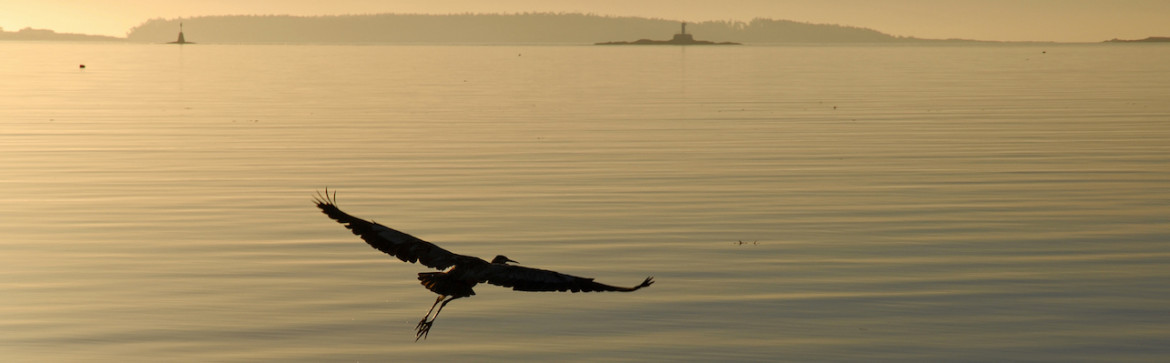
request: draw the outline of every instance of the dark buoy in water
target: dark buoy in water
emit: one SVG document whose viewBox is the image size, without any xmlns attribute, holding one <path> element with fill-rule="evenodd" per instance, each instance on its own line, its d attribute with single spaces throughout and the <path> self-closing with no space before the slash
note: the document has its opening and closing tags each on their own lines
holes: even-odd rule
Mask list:
<svg viewBox="0 0 1170 363">
<path fill-rule="evenodd" d="M 168 44 L 194 44 L 194 42 L 190 42 L 185 40 L 185 37 L 182 28 L 182 22 L 180 22 L 180 29 L 177 40 L 173 42 L 169 42 Z"/>
<path fill-rule="evenodd" d="M 79 67 L 79 69 L 85 69 L 86 67 L 86 65 L 84 64 L 80 64 Z"/>
</svg>

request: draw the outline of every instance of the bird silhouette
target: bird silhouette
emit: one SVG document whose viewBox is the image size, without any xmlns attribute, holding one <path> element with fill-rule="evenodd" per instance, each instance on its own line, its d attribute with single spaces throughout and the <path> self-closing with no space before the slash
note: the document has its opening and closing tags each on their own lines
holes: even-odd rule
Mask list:
<svg viewBox="0 0 1170 363">
<path fill-rule="evenodd" d="M 554 291 L 589 292 L 611 291 L 630 292 L 649 286 L 654 282 L 651 276 L 635 287 L 618 287 L 596 282 L 591 278 L 578 277 L 553 271 L 508 264 L 518 262 L 500 254 L 489 262 L 477 257 L 455 254 L 436 245 L 400 231 L 369 221 L 354 217 L 340 210 L 336 205 L 336 191 L 331 196 L 327 188 L 324 194 L 318 192 L 314 199 L 315 204 L 326 215 L 346 227 L 374 248 L 395 257 L 404 262 L 418 263 L 444 272 L 418 272 L 418 279 L 424 287 L 440 295 L 416 327 L 416 341 L 427 337 L 437 317 L 444 307 L 453 300 L 476 295 L 472 288 L 481 282 L 511 288 L 517 291 Z"/>
</svg>

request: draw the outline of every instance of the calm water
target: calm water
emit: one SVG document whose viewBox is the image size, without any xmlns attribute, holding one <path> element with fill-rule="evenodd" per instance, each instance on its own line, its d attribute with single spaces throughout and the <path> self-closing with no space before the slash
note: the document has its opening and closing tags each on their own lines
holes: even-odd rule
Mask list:
<svg viewBox="0 0 1170 363">
<path fill-rule="evenodd" d="M 755 46 L 729 47 L 152 45 L 0 42 L 0 276 L 0 361 L 549 361 L 1162 361 L 1170 353 L 1170 47 L 1150 45 L 938 46 Z M 420 236 L 459 253 L 488 257 L 501 253 L 527 264 L 630 286 L 653 274 L 659 283 L 632 294 L 520 293 L 488 285 L 447 307 L 428 340 L 414 343 L 412 329 L 436 297 L 414 280 L 423 267 L 399 262 L 372 249 L 315 210 L 309 197 L 324 186 L 337 191 L 342 209 Z"/>
</svg>

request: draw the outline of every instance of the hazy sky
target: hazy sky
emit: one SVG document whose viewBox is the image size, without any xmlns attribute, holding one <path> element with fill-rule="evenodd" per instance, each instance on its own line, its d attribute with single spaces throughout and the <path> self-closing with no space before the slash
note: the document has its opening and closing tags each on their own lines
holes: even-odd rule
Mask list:
<svg viewBox="0 0 1170 363">
<path fill-rule="evenodd" d="M 1128 39 L 1170 35 L 1170 0 L 324 0 L 0 0 L 0 26 L 9 32 L 29 27 L 65 32 L 124 36 L 130 28 L 152 18 L 173 18 L 206 15 L 264 15 L 268 14 L 323 15 L 385 13 L 453 13 L 578 12 L 605 15 L 654 17 L 690 21 L 717 20 L 750 20 L 757 17 L 864 27 L 895 35 L 929 38 L 960 38 L 986 40 L 1084 41 L 1093 42 L 1116 38 Z"/>
</svg>

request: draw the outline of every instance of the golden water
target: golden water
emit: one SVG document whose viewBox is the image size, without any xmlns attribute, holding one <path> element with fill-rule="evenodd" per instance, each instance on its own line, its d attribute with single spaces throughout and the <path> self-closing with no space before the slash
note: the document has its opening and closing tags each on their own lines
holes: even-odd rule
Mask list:
<svg viewBox="0 0 1170 363">
<path fill-rule="evenodd" d="M 1117 45 L 941 46 L 761 46 L 725 47 L 167 45 L 12 43 L 0 43 L 0 191 L 0 361 L 627 361 L 910 361 L 1101 360 L 1158 361 L 1170 351 L 1170 59 L 1170 47 Z M 435 297 L 413 278 L 424 267 L 399 262 L 370 248 L 312 207 L 311 194 L 325 187 L 336 190 L 343 210 L 417 235 L 458 253 L 487 257 L 502 253 L 525 264 L 629 286 L 652 274 L 659 283 L 630 294 L 521 293 L 487 285 L 447 307 L 428 340 L 415 343 L 412 330 Z"/>
</svg>

